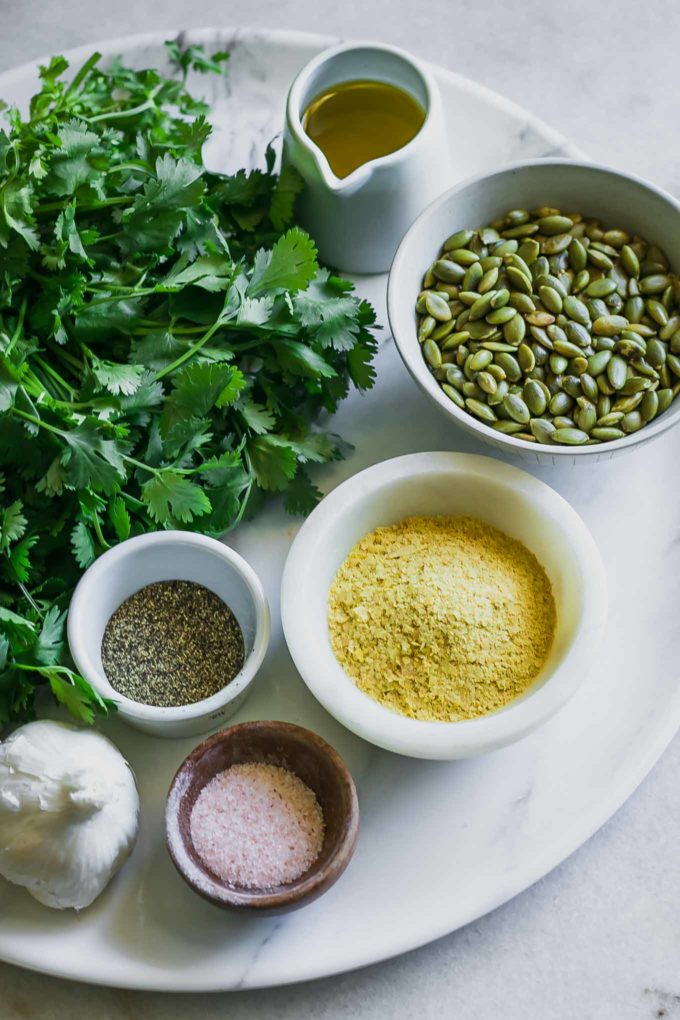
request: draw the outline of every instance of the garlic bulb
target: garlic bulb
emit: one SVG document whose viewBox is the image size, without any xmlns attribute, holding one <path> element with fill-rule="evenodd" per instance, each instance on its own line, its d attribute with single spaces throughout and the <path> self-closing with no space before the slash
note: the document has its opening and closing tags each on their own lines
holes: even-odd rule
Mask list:
<svg viewBox="0 0 680 1020">
<path fill-rule="evenodd" d="M 87 907 L 97 898 L 132 850 L 138 827 L 139 800 L 134 778 L 126 760 L 109 740 L 97 732 L 54 721 L 36 721 L 22 726 L 0 745 L 0 874 L 13 883 L 25 887 L 41 904 L 58 909 Z"/>
</svg>

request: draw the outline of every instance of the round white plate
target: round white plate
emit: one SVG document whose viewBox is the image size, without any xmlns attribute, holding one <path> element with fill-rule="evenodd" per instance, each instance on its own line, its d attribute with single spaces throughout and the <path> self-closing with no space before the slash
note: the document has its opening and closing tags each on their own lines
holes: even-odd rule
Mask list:
<svg viewBox="0 0 680 1020">
<path fill-rule="evenodd" d="M 344 877 L 326 896 L 296 914 L 270 919 L 242 919 L 226 915 L 196 897 L 175 873 L 164 846 L 162 824 L 164 797 L 176 768 L 197 740 L 155 740 L 115 723 L 106 728 L 136 770 L 142 802 L 141 838 L 130 862 L 94 906 L 80 915 L 49 912 L 20 890 L 0 881 L 0 958 L 55 975 L 130 988 L 193 991 L 260 987 L 322 976 L 378 961 L 448 933 L 508 900 L 557 865 L 611 816 L 652 767 L 679 725 L 677 604 L 680 595 L 679 476 L 680 435 L 670 433 L 636 454 L 591 466 L 532 469 L 571 501 L 590 526 L 606 563 L 610 592 L 610 624 L 603 652 L 575 699 L 543 729 L 512 748 L 460 763 L 415 761 L 378 750 L 342 728 L 315 701 L 295 671 L 284 644 L 279 619 L 279 582 L 287 551 L 299 524 L 274 505 L 228 540 L 259 572 L 272 606 L 272 647 L 251 696 L 234 721 L 278 717 L 318 731 L 343 754 L 358 784 L 363 823 L 357 853 Z M 213 87 L 214 115 L 223 125 L 210 158 L 233 170 L 261 157 L 265 143 L 279 131 L 285 94 L 295 71 L 329 40 L 292 33 L 253 34 L 223 30 L 189 33 L 190 40 L 233 52 L 228 83 Z M 439 416 L 409 378 L 390 342 L 377 356 L 378 384 L 370 394 L 350 397 L 333 421 L 333 428 L 355 444 L 356 453 L 320 476 L 326 490 L 368 465 L 407 452 L 447 449 L 489 453 Z M 502 98 L 443 69 L 435 69 L 455 143 L 456 175 L 461 177 L 519 158 L 552 154 L 580 155 L 553 131 Z M 139 64 L 164 65 L 162 34 L 112 42 L 102 48 Z M 0 98 L 25 103 L 36 81 L 33 67 L 0 75 Z M 364 294 L 383 299 L 384 277 L 359 282 Z M 74 63 L 90 54 L 89 46 L 71 55 Z"/>
</svg>

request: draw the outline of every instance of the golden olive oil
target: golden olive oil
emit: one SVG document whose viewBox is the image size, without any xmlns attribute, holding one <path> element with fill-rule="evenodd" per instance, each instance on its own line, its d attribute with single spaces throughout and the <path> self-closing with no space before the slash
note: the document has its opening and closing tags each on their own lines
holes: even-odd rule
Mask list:
<svg viewBox="0 0 680 1020">
<path fill-rule="evenodd" d="M 341 83 L 326 90 L 311 102 L 304 114 L 303 126 L 307 134 L 322 150 L 337 177 L 344 178 L 361 165 L 400 149 L 414 138 L 424 123 L 425 112 L 418 102 L 402 89 L 387 83 L 368 80 L 359 80 Z"/>
</svg>

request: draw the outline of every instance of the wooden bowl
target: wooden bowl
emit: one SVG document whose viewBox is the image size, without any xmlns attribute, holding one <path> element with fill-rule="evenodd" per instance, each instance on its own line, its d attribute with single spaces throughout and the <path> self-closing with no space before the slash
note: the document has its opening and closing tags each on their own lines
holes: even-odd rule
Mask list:
<svg viewBox="0 0 680 1020">
<path fill-rule="evenodd" d="M 359 808 L 355 784 L 345 764 L 335 750 L 315 733 L 293 724 L 275 721 L 254 721 L 236 725 L 216 734 L 201 744 L 186 758 L 173 779 L 166 804 L 166 836 L 169 853 L 182 878 L 202 897 L 224 909 L 262 914 L 276 914 L 295 910 L 319 897 L 335 883 L 347 866 L 355 849 L 359 824 Z M 242 887 L 222 881 L 204 865 L 193 844 L 190 829 L 191 812 L 201 790 L 214 776 L 235 764 L 257 762 L 281 766 L 293 772 L 315 793 L 323 813 L 325 832 L 321 853 L 310 869 L 294 882 L 261 890 Z"/>
</svg>

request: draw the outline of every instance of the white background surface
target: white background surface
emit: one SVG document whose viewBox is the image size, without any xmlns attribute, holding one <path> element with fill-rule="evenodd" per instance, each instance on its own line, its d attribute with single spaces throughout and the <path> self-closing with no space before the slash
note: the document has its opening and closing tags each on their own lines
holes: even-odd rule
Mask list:
<svg viewBox="0 0 680 1020">
<path fill-rule="evenodd" d="M 150 1018 L 293 1018 L 381 1020 L 408 1018 L 505 1019 L 595 1020 L 680 1017 L 680 810 L 676 778 L 680 762 L 680 743 L 677 739 L 639 792 L 595 838 L 543 882 L 494 914 L 436 944 L 386 964 L 354 974 L 278 991 L 172 998 L 75 986 L 0 966 L 0 1018 Z M 104 4 L 82 0 L 1 0 L 0 65 L 4 68 L 39 55 L 111 35 L 159 28 L 221 23 L 306 29 L 353 37 L 374 37 L 402 45 L 499 90 L 552 123 L 596 159 L 624 166 L 680 194 L 680 137 L 677 132 L 680 7 L 670 0 L 553 3 L 490 1 L 475 5 L 457 0 L 430 0 L 426 3 L 369 2 L 341 5 L 324 0 L 250 0 L 247 9 L 203 0 Z"/>
</svg>

